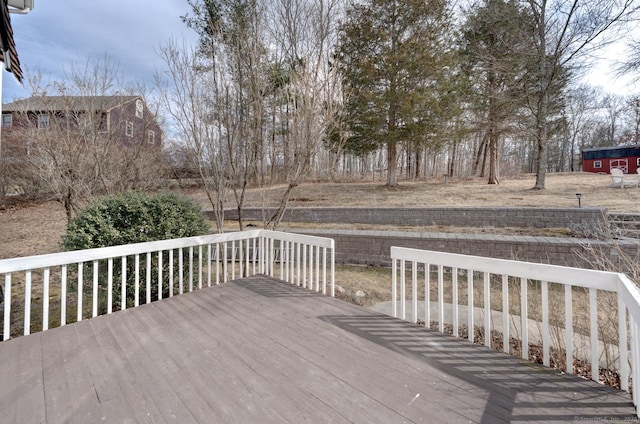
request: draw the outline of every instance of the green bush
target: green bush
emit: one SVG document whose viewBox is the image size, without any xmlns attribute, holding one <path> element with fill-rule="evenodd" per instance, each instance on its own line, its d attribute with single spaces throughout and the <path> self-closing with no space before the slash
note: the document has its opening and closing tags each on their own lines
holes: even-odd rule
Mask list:
<svg viewBox="0 0 640 424">
<path fill-rule="evenodd" d="M 92 202 L 72 220 L 63 239 L 64 250 L 76 250 L 186 237 L 209 233 L 209 223 L 201 208 L 190 200 L 174 193 L 165 193 L 150 195 L 132 191 L 99 198 Z"/>
<path fill-rule="evenodd" d="M 99 198 L 94 200 L 72 220 L 63 238 L 63 246 L 65 250 L 76 250 L 129 244 L 202 235 L 210 232 L 210 225 L 201 208 L 189 199 L 173 193 L 165 193 L 150 195 L 132 191 Z M 135 280 L 134 258 L 127 259 L 127 304 L 132 306 Z M 114 301 L 113 308 L 120 306 L 120 295 L 121 267 L 119 258 L 115 258 L 113 279 L 114 285 L 113 297 Z M 100 274 L 100 308 L 102 313 L 106 308 L 106 279 L 107 265 L 105 260 L 99 264 Z M 141 255 L 139 259 L 140 263 L 140 300 L 143 304 L 146 295 L 146 255 Z M 151 281 L 152 299 L 156 300 L 158 295 L 157 274 L 158 255 L 153 253 L 151 266 L 153 270 Z M 168 270 L 168 252 L 163 253 L 163 280 L 167 280 Z M 162 289 L 164 298 L 168 291 L 168 286 L 165 282 Z M 86 283 L 86 290 L 90 296 L 90 284 Z M 175 274 L 180 271 L 174 266 Z"/>
</svg>

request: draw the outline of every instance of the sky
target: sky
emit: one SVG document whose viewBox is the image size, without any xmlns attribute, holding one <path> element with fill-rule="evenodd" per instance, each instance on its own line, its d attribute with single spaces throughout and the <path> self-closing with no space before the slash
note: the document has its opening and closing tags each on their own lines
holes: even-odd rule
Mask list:
<svg viewBox="0 0 640 424">
<path fill-rule="evenodd" d="M 171 38 L 186 39 L 188 44 L 195 44 L 197 36 L 181 22 L 180 16 L 190 12 L 186 0 L 35 0 L 35 8 L 27 15 L 11 14 L 16 45 L 23 72 L 40 71 L 45 79 L 62 81 L 72 66 L 84 68 L 88 61 L 95 63 L 107 57 L 117 66 L 126 86 L 131 86 L 138 82 L 145 82 L 148 87 L 152 87 L 155 73 L 163 68 L 163 62 L 156 53 L 160 46 Z M 585 79 L 589 84 L 603 87 L 607 91 L 617 94 L 640 93 L 639 84 L 631 85 L 628 78 L 616 78 L 610 56 L 622 53 L 622 46 L 609 46 L 603 54 L 605 58 L 595 66 Z M 2 97 L 3 104 L 30 94 L 27 88 L 19 85 L 11 74 L 3 70 Z"/>
<path fill-rule="evenodd" d="M 95 63 L 107 57 L 118 69 L 126 85 L 141 81 L 152 87 L 155 70 L 163 68 L 163 63 L 156 52 L 162 44 L 172 38 L 186 39 L 188 43 L 195 43 L 197 38 L 194 32 L 183 24 L 180 17 L 190 11 L 186 0 L 36 0 L 33 10 L 26 15 L 10 14 L 18 54 L 23 72 L 39 70 L 45 79 L 62 81 L 72 66 L 84 68 L 88 61 Z M 3 70 L 2 83 L 2 103 L 29 96 L 28 86 L 22 87 L 12 75 Z"/>
</svg>

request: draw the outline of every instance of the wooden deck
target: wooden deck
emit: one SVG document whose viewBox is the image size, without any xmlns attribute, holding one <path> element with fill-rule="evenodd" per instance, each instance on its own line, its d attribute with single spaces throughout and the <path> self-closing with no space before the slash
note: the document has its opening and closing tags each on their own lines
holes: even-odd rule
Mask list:
<svg viewBox="0 0 640 424">
<path fill-rule="evenodd" d="M 301 423 L 401 423 L 405 422 L 476 423 L 575 421 L 637 422 L 627 394 L 587 381 L 550 370 L 333 299 L 265 277 L 252 277 L 44 332 L 0 343 L 0 422 L 5 423 Z"/>
</svg>

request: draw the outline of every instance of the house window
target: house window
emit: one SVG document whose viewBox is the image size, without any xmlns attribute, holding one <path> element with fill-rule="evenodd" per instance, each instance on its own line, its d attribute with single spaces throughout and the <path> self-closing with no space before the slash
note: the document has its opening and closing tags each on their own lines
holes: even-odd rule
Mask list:
<svg viewBox="0 0 640 424">
<path fill-rule="evenodd" d="M 640 158 L 638 158 L 637 157 L 636 162 L 637 167 L 640 167 Z"/>
<path fill-rule="evenodd" d="M 136 109 L 135 116 L 138 118 L 143 118 L 143 104 L 141 100 L 136 100 Z"/>
<path fill-rule="evenodd" d="M 594 168 L 598 169 L 602 168 L 602 161 L 597 160 L 599 161 L 594 161 Z"/>
<path fill-rule="evenodd" d="M 49 126 L 49 115 L 47 114 L 40 114 L 39 113 L 38 118 L 37 128 L 41 129 L 44 128 L 48 128 Z"/>
<path fill-rule="evenodd" d="M 12 114 L 3 114 L 2 117 L 2 127 L 5 128 L 10 128 L 12 125 Z"/>
<path fill-rule="evenodd" d="M 133 123 L 129 121 L 125 121 L 125 132 L 126 136 L 131 137 L 133 137 Z"/>
<path fill-rule="evenodd" d="M 154 144 L 155 135 L 154 131 L 150 131 L 152 130 L 148 131 L 148 140 L 147 140 L 149 144 Z"/>
</svg>

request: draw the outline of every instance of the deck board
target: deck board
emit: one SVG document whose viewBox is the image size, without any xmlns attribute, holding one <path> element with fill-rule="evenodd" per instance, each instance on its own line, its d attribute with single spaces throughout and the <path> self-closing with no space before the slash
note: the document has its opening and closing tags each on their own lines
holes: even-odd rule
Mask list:
<svg viewBox="0 0 640 424">
<path fill-rule="evenodd" d="M 3 422 L 16 423 L 100 422 L 145 423 L 235 423 L 446 422 L 450 423 L 567 422 L 597 419 L 636 421 L 628 394 L 520 360 L 334 299 L 266 277 L 257 276 L 175 297 L 158 302 L 0 343 L 0 408 Z"/>
</svg>

